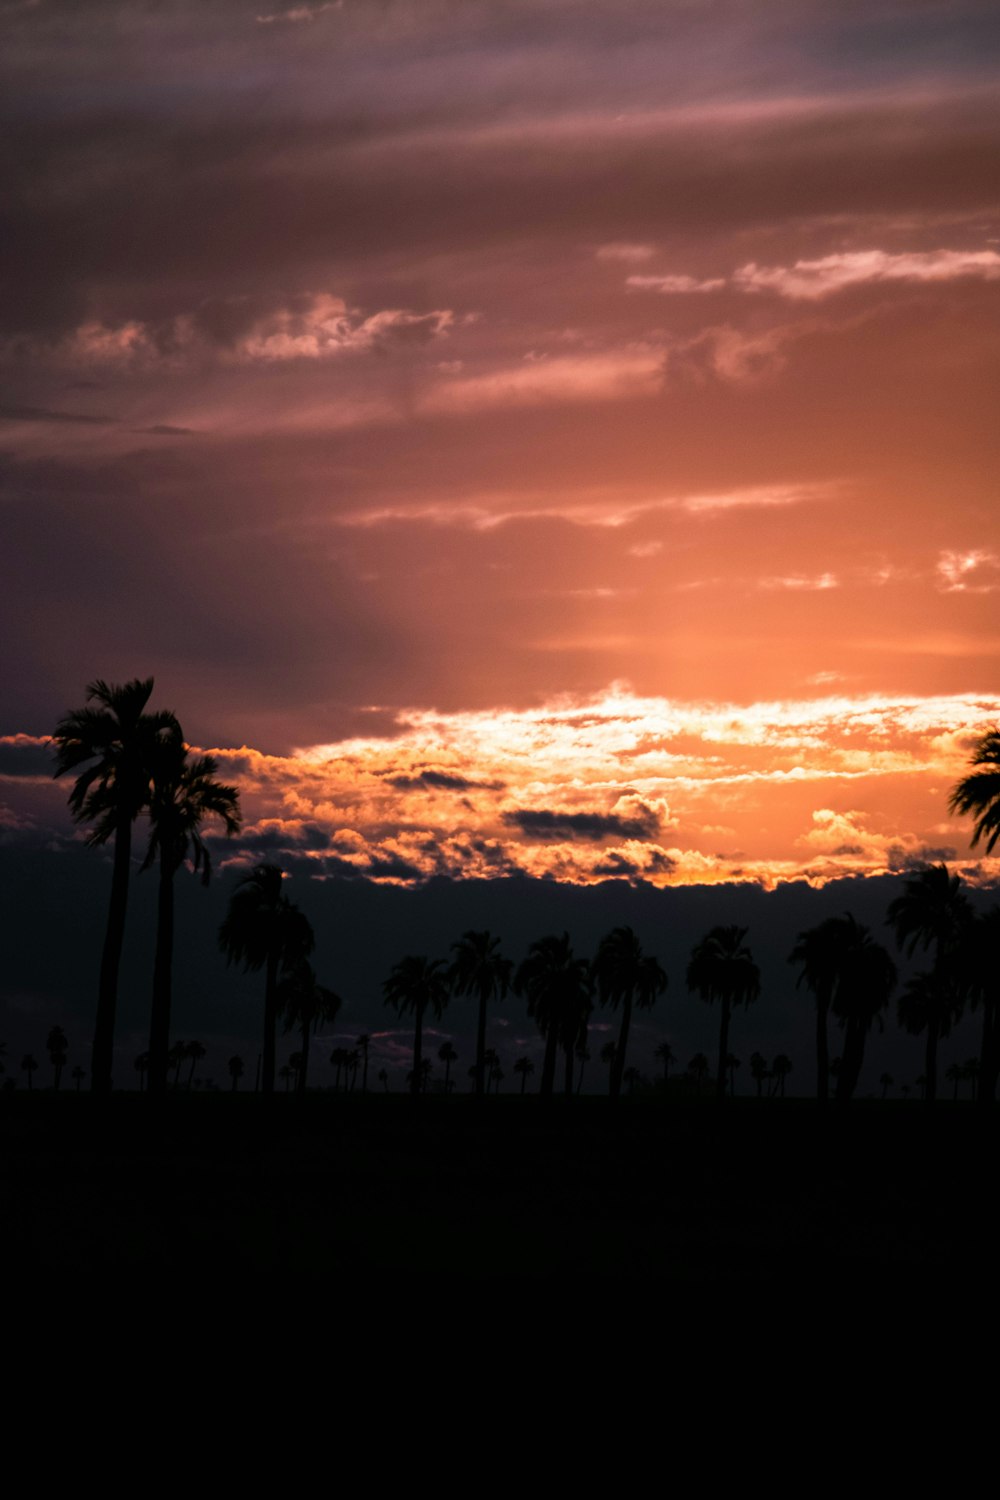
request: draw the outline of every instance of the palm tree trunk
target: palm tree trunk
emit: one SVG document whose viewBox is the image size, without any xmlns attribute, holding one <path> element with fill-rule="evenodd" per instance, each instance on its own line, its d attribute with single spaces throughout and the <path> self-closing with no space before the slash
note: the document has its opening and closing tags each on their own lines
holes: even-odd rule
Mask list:
<svg viewBox="0 0 1000 1500">
<path fill-rule="evenodd" d="M 411 1083 L 411 1096 L 415 1098 L 419 1095 L 421 1087 L 422 1043 L 422 1007 L 418 1005 L 416 1009 L 413 1067 Z"/>
<path fill-rule="evenodd" d="M 926 1080 L 924 1098 L 926 1103 L 932 1106 L 936 1098 L 936 1065 L 938 1034 L 938 1024 L 935 1018 L 928 1021 L 925 1057 L 925 1076 Z"/>
<path fill-rule="evenodd" d="M 725 1061 L 728 1054 L 728 1036 L 730 1013 L 730 1004 L 728 996 L 724 995 L 722 999 L 722 1013 L 720 1026 L 719 1059 L 717 1073 L 716 1093 L 719 1104 L 725 1101 L 726 1094 Z"/>
<path fill-rule="evenodd" d="M 573 1084 L 574 1062 L 573 1048 L 572 1043 L 568 1042 L 564 1045 L 565 1061 L 565 1093 L 567 1097 L 572 1098 L 573 1094 Z"/>
<path fill-rule="evenodd" d="M 632 997 L 630 992 L 626 991 L 623 997 L 622 1019 L 618 1044 L 616 1048 L 611 1071 L 611 1097 L 617 1099 L 620 1095 L 625 1063 L 626 1049 L 631 1019 Z"/>
<path fill-rule="evenodd" d="M 302 1045 L 301 1049 L 302 1059 L 297 1082 L 297 1092 L 305 1093 L 309 1055 L 310 1025 L 308 1017 L 302 1024 Z"/>
<path fill-rule="evenodd" d="M 476 1094 L 481 1097 L 484 1093 L 484 1066 L 486 1035 L 486 1018 L 487 996 L 484 988 L 480 994 L 477 1024 L 477 1040 L 475 1086 Z"/>
<path fill-rule="evenodd" d="M 542 1097 L 551 1097 L 553 1090 L 557 1053 L 558 1035 L 554 1020 L 549 1026 L 546 1038 L 546 1044 L 539 1092 Z"/>
<path fill-rule="evenodd" d="M 827 1104 L 829 1095 L 829 1060 L 827 1030 L 827 1021 L 829 1000 L 817 998 L 817 1023 L 816 1046 L 817 1070 L 817 1101 L 823 1105 Z"/>
<path fill-rule="evenodd" d="M 837 1081 L 836 1098 L 839 1103 L 845 1103 L 851 1100 L 855 1092 L 863 1061 L 865 1034 L 863 1026 L 856 1018 L 850 1018 L 847 1025 L 841 1069 Z"/>
<path fill-rule="evenodd" d="M 101 962 L 97 1012 L 92 1050 L 91 1091 L 98 1093 L 110 1092 L 112 1085 L 113 1046 L 118 980 L 127 906 L 131 839 L 131 819 L 126 815 L 119 815 L 116 826 L 111 894 Z"/>
<path fill-rule="evenodd" d="M 159 1095 L 166 1091 L 167 1079 L 172 979 L 172 957 L 174 917 L 173 873 L 164 850 L 161 854 L 158 893 L 157 929 L 155 950 L 148 1069 L 148 1092 Z"/>
<path fill-rule="evenodd" d="M 263 1054 L 262 1091 L 266 1096 L 274 1093 L 276 1041 L 278 953 L 273 948 L 268 954 L 266 965 L 265 1009 Z"/>
</svg>

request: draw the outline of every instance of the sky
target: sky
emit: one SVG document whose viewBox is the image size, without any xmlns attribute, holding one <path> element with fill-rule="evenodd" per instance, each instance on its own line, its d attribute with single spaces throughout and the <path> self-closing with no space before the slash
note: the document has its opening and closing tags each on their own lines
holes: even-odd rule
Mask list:
<svg viewBox="0 0 1000 1500">
<path fill-rule="evenodd" d="M 7 847 L 59 857 L 78 841 L 51 775 L 47 736 L 92 680 L 155 676 L 155 697 L 242 790 L 246 830 L 216 857 L 223 873 L 275 858 L 302 884 L 359 880 L 417 890 L 427 879 L 545 879 L 581 887 L 776 887 L 898 874 L 942 857 L 980 884 L 997 879 L 946 804 L 978 735 L 1000 716 L 997 507 L 1000 116 L 996 108 L 1000 26 L 992 0 L 545 0 L 127 3 L 0 0 L 0 524 L 3 546 L 0 831 Z"/>
</svg>

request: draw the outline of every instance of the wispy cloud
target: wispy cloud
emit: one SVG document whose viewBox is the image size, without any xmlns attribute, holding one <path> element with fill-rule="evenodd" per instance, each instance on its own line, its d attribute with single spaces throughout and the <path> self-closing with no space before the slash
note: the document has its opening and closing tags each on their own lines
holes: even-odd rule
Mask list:
<svg viewBox="0 0 1000 1500">
<path fill-rule="evenodd" d="M 989 551 L 981 549 L 972 549 L 965 552 L 947 550 L 940 554 L 936 567 L 938 586 L 943 592 L 960 593 L 990 593 L 1000 589 L 1000 557 Z"/>
<path fill-rule="evenodd" d="M 702 279 L 685 273 L 628 275 L 625 286 L 638 291 L 653 291 L 668 295 L 715 292 L 729 287 L 744 293 L 772 292 L 787 299 L 813 301 L 823 299 L 849 287 L 885 282 L 936 283 L 965 278 L 1000 279 L 1000 253 L 990 250 L 970 251 L 940 250 L 928 252 L 891 253 L 874 249 L 833 254 L 815 259 L 801 259 L 788 266 L 763 266 L 751 261 L 736 269 L 728 278 Z"/>
</svg>

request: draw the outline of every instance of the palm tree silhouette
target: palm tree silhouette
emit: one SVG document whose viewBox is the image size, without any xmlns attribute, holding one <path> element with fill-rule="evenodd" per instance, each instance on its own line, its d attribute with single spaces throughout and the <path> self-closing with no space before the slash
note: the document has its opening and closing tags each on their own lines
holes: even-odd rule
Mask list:
<svg viewBox="0 0 1000 1500">
<path fill-rule="evenodd" d="M 21 1069 L 27 1074 L 28 1086 L 29 1091 L 33 1091 L 33 1073 L 38 1070 L 39 1064 L 32 1054 L 25 1054 L 22 1058 Z"/>
<path fill-rule="evenodd" d="M 739 1057 L 729 1052 L 726 1057 L 725 1065 L 729 1083 L 729 1098 L 735 1097 L 735 1077 L 737 1069 L 741 1066 L 741 1061 Z"/>
<path fill-rule="evenodd" d="M 278 983 L 277 996 L 278 1012 L 283 1015 L 285 1035 L 297 1027 L 300 1031 L 302 1040 L 301 1050 L 302 1062 L 298 1072 L 296 1086 L 298 1091 L 304 1092 L 306 1085 L 310 1046 L 310 1039 L 320 1022 L 332 1022 L 340 1011 L 342 1004 L 341 998 L 331 990 L 319 984 L 312 966 L 303 958 L 286 970 Z"/>
<path fill-rule="evenodd" d="M 591 1060 L 591 1052 L 582 1039 L 577 1044 L 575 1051 L 575 1056 L 580 1065 L 577 1076 L 576 1087 L 577 1094 L 581 1093 L 585 1064 Z"/>
<path fill-rule="evenodd" d="M 283 893 L 282 871 L 278 866 L 265 863 L 257 866 L 241 880 L 230 900 L 229 910 L 219 929 L 219 943 L 229 962 L 241 962 L 246 971 L 265 969 L 265 998 L 262 1091 L 266 1096 L 274 1093 L 276 1023 L 278 1011 L 278 978 L 281 969 L 292 967 L 311 953 L 314 945 L 314 935 L 308 919 Z"/>
<path fill-rule="evenodd" d="M 86 1075 L 86 1070 L 79 1064 L 72 1069 L 71 1076 L 76 1085 L 76 1093 L 80 1092 L 82 1082 Z"/>
<path fill-rule="evenodd" d="M 197 1064 L 206 1054 L 206 1049 L 199 1041 L 193 1040 L 186 1044 L 186 1058 L 191 1061 L 191 1066 L 186 1087 L 189 1091 L 192 1085 Z"/>
<path fill-rule="evenodd" d="M 458 1054 L 450 1041 L 446 1041 L 438 1048 L 438 1059 L 445 1063 L 444 1091 L 446 1095 L 451 1091 L 450 1072 L 451 1065 L 458 1060 Z"/>
<path fill-rule="evenodd" d="M 132 823 L 149 802 L 152 760 L 162 739 L 180 731 L 175 716 L 168 712 L 144 713 L 153 688 L 153 678 L 116 685 L 97 680 L 87 686 L 88 707 L 68 713 L 59 722 L 52 737 L 56 756 L 55 777 L 78 771 L 68 802 L 75 820 L 94 824 L 86 842 L 95 847 L 113 840 L 114 850 L 111 892 L 101 962 L 97 1009 L 92 1052 L 91 1090 L 101 1093 L 110 1092 L 118 979 L 127 907 Z"/>
<path fill-rule="evenodd" d="M 633 1003 L 640 1009 L 650 1009 L 667 985 L 667 976 L 655 958 L 644 954 L 636 934 L 630 927 L 618 927 L 600 941 L 593 965 L 601 1004 L 616 1008 L 621 1004 L 622 1018 L 614 1061 L 610 1075 L 610 1094 L 613 1099 L 619 1096 L 625 1068 L 626 1053 Z"/>
<path fill-rule="evenodd" d="M 886 949 L 874 940 L 868 929 L 848 914 L 840 923 L 843 941 L 831 1011 L 846 1030 L 841 1068 L 837 1081 L 837 1098 L 840 1103 L 848 1101 L 854 1094 L 862 1067 L 867 1036 L 874 1023 L 882 1030 L 882 1017 L 897 982 L 896 966 Z"/>
<path fill-rule="evenodd" d="M 356 1040 L 356 1045 L 360 1049 L 362 1057 L 362 1093 L 366 1095 L 367 1089 L 367 1083 L 369 1059 L 369 1051 L 371 1038 L 369 1034 L 361 1034 Z"/>
<path fill-rule="evenodd" d="M 149 1062 L 149 1053 L 144 1051 L 134 1058 L 134 1067 L 139 1074 L 140 1084 L 140 1094 L 144 1091 L 146 1077 L 148 1072 Z"/>
<path fill-rule="evenodd" d="M 534 1073 L 534 1066 L 530 1059 L 526 1056 L 521 1056 L 514 1062 L 514 1072 L 521 1076 L 521 1096 L 525 1093 L 526 1084 L 529 1076 Z"/>
<path fill-rule="evenodd" d="M 800 933 L 788 962 L 802 966 L 797 984 L 805 983 L 815 996 L 817 1025 L 816 1036 L 817 1098 L 821 1105 L 828 1102 L 829 1062 L 827 1020 L 836 985 L 844 942 L 842 918 L 829 918 L 814 927 Z"/>
<path fill-rule="evenodd" d="M 486 931 L 469 931 L 451 948 L 455 956 L 449 970 L 449 981 L 455 993 L 461 996 L 472 994 L 478 997 L 476 1061 L 476 1094 L 482 1096 L 486 1088 L 485 1056 L 487 1004 L 504 998 L 510 985 L 512 962 L 499 954 L 500 940 Z"/>
<path fill-rule="evenodd" d="M 757 1085 L 757 1098 L 761 1099 L 763 1084 L 769 1076 L 767 1060 L 760 1053 L 755 1051 L 751 1056 L 750 1061 L 751 1076 Z"/>
<path fill-rule="evenodd" d="M 161 1094 L 166 1090 L 172 987 L 172 963 L 174 940 L 174 877 L 187 859 L 206 886 L 211 878 L 211 854 L 200 829 L 211 817 L 220 821 L 227 837 L 239 832 L 242 822 L 237 788 L 216 781 L 217 762 L 210 756 L 190 757 L 178 725 L 175 732 L 165 733 L 156 744 L 151 764 L 150 838 L 141 869 L 146 870 L 159 860 L 157 923 L 149 1049 L 149 1093 Z"/>
<path fill-rule="evenodd" d="M 716 1090 L 717 1098 L 721 1103 L 725 1098 L 725 1065 L 731 1009 L 735 1005 L 749 1006 L 759 996 L 760 974 L 749 950 L 743 943 L 749 929 L 732 926 L 716 926 L 694 947 L 687 969 L 687 986 L 709 1004 L 718 999 L 721 1003 L 721 1018 Z"/>
<path fill-rule="evenodd" d="M 68 1041 L 62 1028 L 58 1026 L 53 1026 L 48 1033 L 46 1048 L 54 1071 L 53 1088 L 56 1092 L 59 1089 L 62 1071 L 68 1059 Z"/>
<path fill-rule="evenodd" d="M 776 1089 L 780 1098 L 784 1099 L 786 1079 L 792 1070 L 792 1061 L 784 1054 L 779 1054 L 774 1059 L 772 1065 L 772 1075 L 775 1081 L 772 1088 L 772 1094 Z"/>
<path fill-rule="evenodd" d="M 696 1091 L 700 1096 L 702 1083 L 711 1069 L 706 1055 L 698 1052 L 691 1060 L 686 1071 L 694 1078 L 696 1085 Z"/>
<path fill-rule="evenodd" d="M 382 1083 L 384 1092 L 388 1093 L 388 1071 L 383 1067 L 378 1074 L 378 1081 Z"/>
<path fill-rule="evenodd" d="M 242 1057 L 238 1055 L 233 1055 L 228 1062 L 228 1071 L 232 1081 L 231 1086 L 232 1091 L 236 1091 L 238 1087 L 238 1083 L 244 1072 L 244 1063 Z"/>
<path fill-rule="evenodd" d="M 971 923 L 971 908 L 958 876 L 950 876 L 944 863 L 926 868 L 904 882 L 903 893 L 889 904 L 887 922 L 894 930 L 898 946 L 912 956 L 918 946 L 933 951 L 932 970 L 907 985 L 899 1005 L 899 1021 L 914 1034 L 926 1031 L 925 1079 L 925 1101 L 932 1106 L 936 1095 L 937 1048 L 939 1038 L 948 1034 L 961 1009 L 963 987 L 957 958 Z"/>
<path fill-rule="evenodd" d="M 676 1058 L 669 1041 L 663 1041 L 656 1047 L 654 1055 L 664 1063 L 664 1084 L 669 1085 L 669 1070 L 672 1063 L 676 1062 Z"/>
<path fill-rule="evenodd" d="M 884 1072 L 880 1075 L 879 1082 L 882 1092 L 881 1096 L 884 1101 L 889 1088 L 893 1086 L 894 1080 L 893 1076 L 887 1072 Z"/>
<path fill-rule="evenodd" d="M 567 1094 L 572 1094 L 572 1060 L 573 1050 L 586 1023 L 591 993 L 591 971 L 587 961 L 573 956 L 567 932 L 562 937 L 546 936 L 533 943 L 517 971 L 514 988 L 527 999 L 529 1013 L 536 1021 L 545 1040 L 545 1050 L 540 1090 L 541 1097 L 550 1098 L 553 1091 L 557 1051 L 561 1043 L 567 1054 Z"/>
<path fill-rule="evenodd" d="M 446 967 L 443 961 L 412 955 L 404 958 L 395 965 L 383 986 L 384 1001 L 400 1014 L 413 1013 L 415 1022 L 413 1064 L 410 1083 L 411 1096 L 415 1098 L 420 1091 L 423 1080 L 422 1033 L 423 1019 L 428 1007 L 438 1019 L 443 1013 L 448 1001 L 449 989 Z"/>
<path fill-rule="evenodd" d="M 949 799 L 949 812 L 976 815 L 971 845 L 974 849 L 981 838 L 986 839 L 986 853 L 991 854 L 1000 834 L 1000 728 L 993 726 L 977 741 L 970 764 L 987 768 L 967 775 L 952 788 Z"/>
</svg>

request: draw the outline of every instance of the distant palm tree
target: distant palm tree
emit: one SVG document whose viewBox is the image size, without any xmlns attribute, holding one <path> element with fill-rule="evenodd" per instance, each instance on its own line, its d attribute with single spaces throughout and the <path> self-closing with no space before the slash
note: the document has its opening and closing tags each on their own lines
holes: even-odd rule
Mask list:
<svg viewBox="0 0 1000 1500">
<path fill-rule="evenodd" d="M 349 1077 L 349 1091 L 353 1092 L 356 1080 L 357 1072 L 360 1060 L 360 1055 L 357 1049 L 349 1049 L 347 1054 L 346 1065 L 346 1076 Z"/>
<path fill-rule="evenodd" d="M 947 1035 L 962 1009 L 963 979 L 959 959 L 961 946 L 968 934 L 973 913 L 958 876 L 951 876 L 943 863 L 925 869 L 903 883 L 903 893 L 889 904 L 887 922 L 894 930 L 898 946 L 912 956 L 917 946 L 934 951 L 932 968 L 922 984 L 908 983 L 899 1007 L 900 1022 L 913 1033 L 926 1032 L 925 1076 L 926 1080 L 925 1101 L 932 1106 L 936 1093 L 937 1047 L 939 1038 Z"/>
<path fill-rule="evenodd" d="M 330 1061 L 335 1069 L 335 1076 L 334 1091 L 339 1092 L 342 1072 L 349 1066 L 349 1051 L 343 1047 L 338 1047 L 331 1050 Z"/>
<path fill-rule="evenodd" d="M 153 688 L 153 678 L 116 685 L 98 679 L 87 686 L 87 707 L 66 714 L 52 734 L 56 757 L 55 777 L 78 771 L 68 802 L 75 820 L 93 824 L 87 843 L 95 847 L 113 840 L 114 852 L 111 893 L 102 954 L 91 1068 L 91 1088 L 99 1093 L 110 1092 L 118 979 L 128 898 L 132 823 L 149 802 L 153 759 L 162 738 L 180 731 L 174 714 L 162 712 L 144 713 Z"/>
<path fill-rule="evenodd" d="M 687 986 L 707 1002 L 721 1001 L 721 1014 L 716 1093 L 720 1103 L 725 1097 L 725 1065 L 731 1009 L 736 1005 L 749 1006 L 759 995 L 760 975 L 749 949 L 744 945 L 747 929 L 734 926 L 715 926 L 693 949 L 687 970 Z"/>
<path fill-rule="evenodd" d="M 655 958 L 644 954 L 635 932 L 629 927 L 618 927 L 600 941 L 593 965 L 601 1004 L 617 1008 L 621 1003 L 622 1017 L 614 1061 L 610 1074 L 610 1095 L 614 1098 L 620 1096 L 633 1004 L 640 1009 L 650 1009 L 658 996 L 667 988 L 667 976 Z"/>
<path fill-rule="evenodd" d="M 285 1064 L 280 1069 L 278 1075 L 285 1083 L 285 1091 L 288 1092 L 295 1077 L 295 1069 L 289 1064 Z"/>
<path fill-rule="evenodd" d="M 726 1058 L 725 1066 L 728 1077 L 730 1098 L 735 1097 L 735 1078 L 736 1070 L 741 1066 L 741 1062 L 740 1058 L 730 1052 Z"/>
<path fill-rule="evenodd" d="M 54 1072 L 53 1085 L 54 1091 L 59 1089 L 62 1071 L 68 1059 L 68 1041 L 62 1028 L 58 1026 L 53 1026 L 48 1033 L 46 1047 Z"/>
<path fill-rule="evenodd" d="M 957 1063 L 952 1063 L 946 1070 L 945 1075 L 946 1079 L 953 1084 L 953 1097 L 952 1102 L 957 1102 L 959 1084 L 965 1076 L 963 1067 Z"/>
<path fill-rule="evenodd" d="M 76 1092 L 80 1092 L 82 1082 L 86 1075 L 86 1070 L 80 1065 L 75 1065 L 71 1072 L 71 1076 L 76 1085 Z"/>
<path fill-rule="evenodd" d="M 577 1045 L 575 1051 L 576 1060 L 579 1062 L 579 1069 L 577 1077 L 576 1088 L 577 1095 L 581 1092 L 585 1065 L 591 1060 L 591 1053 L 589 1049 L 582 1040 Z"/>
<path fill-rule="evenodd" d="M 236 834 L 241 826 L 238 790 L 215 779 L 218 763 L 210 756 L 191 757 L 178 724 L 174 731 L 161 736 L 151 758 L 152 785 L 149 804 L 150 836 L 142 871 L 159 862 L 156 941 L 153 980 L 149 1051 L 149 1093 L 161 1094 L 166 1090 L 172 985 L 175 910 L 174 881 L 176 874 L 188 859 L 205 886 L 211 877 L 211 855 L 201 827 L 209 819 L 218 819 L 227 837 Z"/>
<path fill-rule="evenodd" d="M 319 984 L 314 971 L 307 959 L 303 958 L 286 969 L 279 982 L 277 989 L 278 1013 L 284 1016 L 284 1029 L 285 1035 L 297 1027 L 300 1031 L 302 1064 L 298 1072 L 296 1086 L 298 1091 L 305 1092 L 311 1039 L 320 1023 L 332 1022 L 340 1011 L 342 1004 L 341 998 L 331 990 Z"/>
<path fill-rule="evenodd" d="M 526 1056 L 521 1056 L 514 1062 L 514 1072 L 521 1076 L 521 1094 L 524 1094 L 528 1077 L 535 1072 L 534 1066 L 530 1059 Z"/>
<path fill-rule="evenodd" d="M 179 1040 L 170 1049 L 168 1053 L 168 1065 L 174 1068 L 173 1088 L 176 1090 L 179 1086 L 180 1069 L 188 1056 L 187 1045 L 185 1041 Z M 147 1059 L 147 1071 L 148 1069 L 148 1053 L 144 1054 Z"/>
<path fill-rule="evenodd" d="M 610 1079 L 613 1075 L 617 1045 L 615 1041 L 611 1040 L 602 1045 L 599 1056 L 601 1062 L 607 1066 L 609 1070 L 609 1093 L 611 1085 Z"/>
<path fill-rule="evenodd" d="M 383 1067 L 378 1074 L 378 1081 L 382 1083 L 384 1092 L 388 1093 L 388 1071 Z"/>
<path fill-rule="evenodd" d="M 369 1034 L 362 1034 L 356 1040 L 356 1045 L 360 1049 L 362 1057 L 362 1092 L 364 1095 L 367 1091 L 367 1083 L 369 1059 L 369 1051 L 371 1038 Z"/>
<path fill-rule="evenodd" d="M 686 1071 L 694 1078 L 696 1085 L 696 1092 L 700 1095 L 702 1082 L 711 1069 L 706 1055 L 698 1052 L 691 1060 Z"/>
<path fill-rule="evenodd" d="M 278 992 L 279 972 L 308 957 L 314 946 L 313 929 L 304 914 L 284 895 L 281 868 L 272 864 L 260 864 L 241 880 L 230 900 L 228 912 L 219 930 L 219 943 L 229 962 L 241 962 L 246 970 L 265 970 L 265 999 L 262 1092 L 267 1095 L 273 1094 L 275 1071 L 275 1038 L 279 999 Z"/>
<path fill-rule="evenodd" d="M 761 1098 L 763 1084 L 769 1076 L 767 1060 L 756 1050 L 751 1056 L 750 1063 L 751 1075 L 757 1086 L 757 1099 Z"/>
<path fill-rule="evenodd" d="M 676 1062 L 676 1058 L 672 1048 L 668 1041 L 664 1041 L 656 1047 L 654 1055 L 662 1061 L 664 1065 L 664 1083 L 669 1084 L 669 1071 L 671 1064 Z"/>
<path fill-rule="evenodd" d="M 458 1060 L 458 1054 L 450 1041 L 446 1041 L 438 1049 L 438 1059 L 445 1063 L 445 1072 L 444 1089 L 446 1096 L 450 1091 L 451 1087 L 450 1078 L 450 1069 L 452 1064 Z"/>
<path fill-rule="evenodd" d="M 625 1070 L 623 1077 L 624 1081 L 627 1085 L 627 1090 L 629 1094 L 633 1093 L 636 1086 L 640 1082 L 641 1074 L 636 1066 L 631 1066 Z"/>
<path fill-rule="evenodd" d="M 242 1057 L 238 1055 L 233 1055 L 228 1062 L 228 1071 L 232 1081 L 231 1086 L 232 1091 L 237 1091 L 239 1080 L 243 1075 L 244 1071 L 244 1063 Z"/>
<path fill-rule="evenodd" d="M 22 1058 L 21 1067 L 22 1071 L 26 1073 L 28 1082 L 29 1091 L 33 1091 L 33 1073 L 38 1070 L 39 1064 L 32 1054 L 25 1054 Z"/>
<path fill-rule="evenodd" d="M 572 1094 L 572 1061 L 573 1051 L 585 1026 L 590 1005 L 591 985 L 590 967 L 586 961 L 574 957 L 568 936 L 565 932 L 562 937 L 546 936 L 531 944 L 528 955 L 517 969 L 514 990 L 526 997 L 529 1013 L 536 1021 L 545 1040 L 545 1049 L 540 1090 L 541 1097 L 550 1098 L 553 1091 L 558 1046 L 562 1045 L 567 1055 L 567 1094 Z"/>
<path fill-rule="evenodd" d="M 893 1086 L 894 1082 L 893 1076 L 887 1072 L 883 1072 L 880 1076 L 879 1082 L 882 1090 L 881 1098 L 885 1099 L 889 1088 Z"/>
<path fill-rule="evenodd" d="M 136 1056 L 134 1063 L 134 1067 L 139 1074 L 140 1082 L 140 1093 L 143 1092 L 149 1065 L 149 1054 L 145 1051 Z"/>
<path fill-rule="evenodd" d="M 469 931 L 451 948 L 455 956 L 448 972 L 449 982 L 457 996 L 475 995 L 478 999 L 476 1061 L 476 1094 L 483 1095 L 486 1090 L 486 1071 L 485 1066 L 487 1005 L 498 999 L 503 999 L 509 988 L 513 963 L 499 954 L 500 939 L 492 936 L 490 931 Z"/>
<path fill-rule="evenodd" d="M 411 1076 L 411 1096 L 416 1097 L 423 1083 L 422 1031 L 424 1015 L 429 1008 L 438 1019 L 442 1015 L 448 1001 L 449 987 L 446 966 L 443 961 L 410 955 L 399 961 L 393 968 L 383 987 L 384 1001 L 400 1014 L 412 1013 L 415 1021 L 413 1064 Z"/>
<path fill-rule="evenodd" d="M 971 845 L 974 849 L 981 838 L 986 840 L 985 853 L 991 854 L 1000 836 L 1000 728 L 993 726 L 979 738 L 974 749 L 971 765 L 987 768 L 967 775 L 950 790 L 949 812 L 976 815 Z"/>
<path fill-rule="evenodd" d="M 193 1040 L 186 1045 L 186 1057 L 192 1063 L 187 1083 L 187 1090 L 191 1089 L 197 1064 L 206 1054 L 206 1049 L 199 1041 Z"/>
<path fill-rule="evenodd" d="M 780 1098 L 784 1099 L 786 1080 L 792 1070 L 792 1061 L 784 1054 L 779 1054 L 774 1059 L 772 1065 L 772 1075 L 775 1081 L 772 1091 L 777 1090 Z"/>
</svg>

